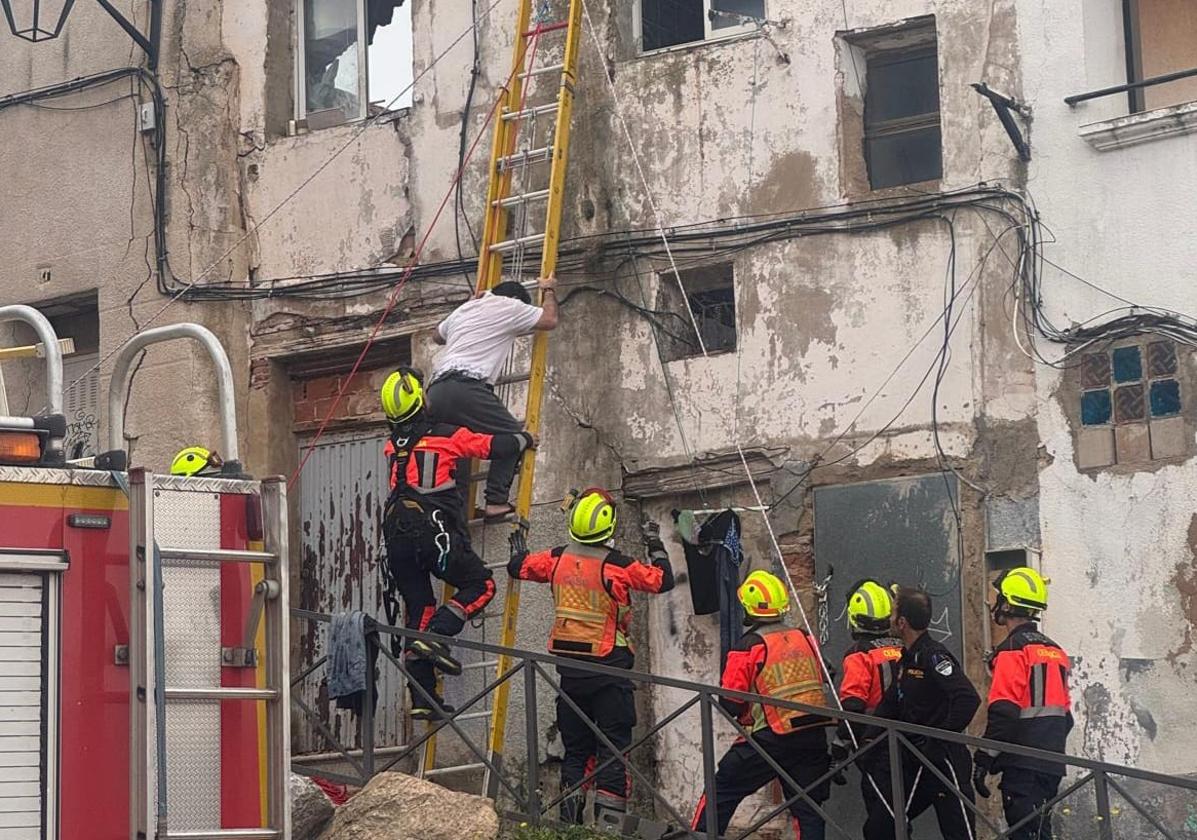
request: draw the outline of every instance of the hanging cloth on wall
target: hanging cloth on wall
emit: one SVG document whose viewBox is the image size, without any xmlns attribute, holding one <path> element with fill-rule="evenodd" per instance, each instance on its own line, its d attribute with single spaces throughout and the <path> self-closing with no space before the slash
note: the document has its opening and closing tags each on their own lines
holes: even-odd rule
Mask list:
<svg viewBox="0 0 1197 840">
<path fill-rule="evenodd" d="M 701 517 L 690 511 L 675 511 L 674 516 L 679 535 L 683 543 L 689 579 L 690 594 L 695 615 L 719 614 L 720 631 L 720 666 L 721 670 L 732 644 L 742 633 L 742 613 L 736 594 L 740 581 L 740 570 L 744 557 L 741 542 L 741 524 L 739 516 L 731 509 Z"/>
</svg>

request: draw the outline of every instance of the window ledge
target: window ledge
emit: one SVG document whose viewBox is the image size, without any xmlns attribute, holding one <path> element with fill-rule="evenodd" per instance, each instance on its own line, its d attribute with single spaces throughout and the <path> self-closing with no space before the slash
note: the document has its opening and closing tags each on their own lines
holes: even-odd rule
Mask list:
<svg viewBox="0 0 1197 840">
<path fill-rule="evenodd" d="M 1079 132 L 1081 137 L 1099 151 L 1109 151 L 1172 136 L 1197 133 L 1197 101 L 1081 126 Z"/>
<path fill-rule="evenodd" d="M 626 61 L 633 61 L 689 52 L 707 47 L 718 45 L 725 45 L 761 37 L 760 32 L 755 27 L 746 31 L 740 30 L 710 38 L 648 50 L 639 50 Z"/>
</svg>

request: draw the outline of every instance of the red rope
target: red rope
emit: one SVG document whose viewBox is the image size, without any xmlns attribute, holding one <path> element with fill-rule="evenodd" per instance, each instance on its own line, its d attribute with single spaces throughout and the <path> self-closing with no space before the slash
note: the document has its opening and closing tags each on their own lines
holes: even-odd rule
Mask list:
<svg viewBox="0 0 1197 840">
<path fill-rule="evenodd" d="M 392 291 L 381 315 L 373 328 L 356 360 L 341 385 L 333 402 L 305 451 L 300 463 L 288 481 L 288 489 L 297 481 L 336 412 L 382 327 L 397 303 L 400 293 L 410 278 L 423 250 L 450 200 L 466 168 L 503 101 L 503 97 L 499 97 L 489 112 L 485 121 L 462 161 L 426 232 L 418 244 L 406 270 Z M 502 89 L 506 92 L 522 65 L 522 61 L 514 67 Z M 531 56 L 533 61 L 540 36 L 538 32 L 532 42 Z M 527 91 L 525 87 L 524 98 L 526 102 Z M 527 45 L 522 46 L 527 53 Z"/>
</svg>

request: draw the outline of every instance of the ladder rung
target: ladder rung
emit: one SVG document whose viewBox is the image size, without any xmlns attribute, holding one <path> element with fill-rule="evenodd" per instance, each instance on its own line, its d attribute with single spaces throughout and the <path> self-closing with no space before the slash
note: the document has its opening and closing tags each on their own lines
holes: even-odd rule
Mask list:
<svg viewBox="0 0 1197 840">
<path fill-rule="evenodd" d="M 492 205 L 506 208 L 515 207 L 533 202 L 547 199 L 551 191 L 547 189 L 511 196 L 496 200 Z"/>
<path fill-rule="evenodd" d="M 548 65 L 519 74 L 519 78 L 523 80 L 543 75 L 555 73 L 559 73 L 564 71 L 564 64 L 556 64 L 552 65 Z"/>
<path fill-rule="evenodd" d="M 486 768 L 485 763 L 475 763 L 452 766 L 427 770 L 423 774 L 425 778 L 459 772 L 464 772 Z"/>
<path fill-rule="evenodd" d="M 460 722 L 478 720 L 485 718 L 490 718 L 493 713 L 489 710 L 463 714 L 453 718 L 455 722 Z"/>
<path fill-rule="evenodd" d="M 505 568 L 508 564 L 509 561 L 498 561 L 500 562 L 489 563 L 485 564 L 487 569 L 495 570 Z"/>
<path fill-rule="evenodd" d="M 531 371 L 508 375 L 499 377 L 494 383 L 496 387 L 530 381 L 531 376 Z"/>
<path fill-rule="evenodd" d="M 539 34 L 544 34 L 568 28 L 569 24 L 568 20 L 547 24 L 537 24 L 534 28 L 523 33 L 523 37 L 527 38 Z"/>
<path fill-rule="evenodd" d="M 462 667 L 463 672 L 471 670 L 479 670 L 498 666 L 498 659 L 495 660 L 481 660 L 481 661 L 464 664 Z M 501 565 L 506 565 L 505 563 Z"/>
<path fill-rule="evenodd" d="M 516 513 L 512 512 L 506 514 L 501 517 L 497 517 L 490 519 L 484 517 L 469 519 L 467 523 L 468 527 L 479 527 L 485 525 L 499 525 L 513 523 L 517 521 Z M 506 562 L 501 565 L 506 565 Z"/>
<path fill-rule="evenodd" d="M 522 110 L 506 112 L 502 115 L 502 119 L 509 122 L 556 112 L 559 106 L 559 102 L 553 102 L 526 108 Z"/>
<path fill-rule="evenodd" d="M 528 165 L 543 162 L 551 159 L 552 153 L 552 147 L 539 147 L 500 157 L 498 161 L 499 171 L 505 171 L 515 165 Z"/>
<path fill-rule="evenodd" d="M 521 246 L 525 247 L 542 244 L 545 239 L 545 234 L 534 234 L 514 239 L 501 241 L 489 246 L 489 251 L 499 253 L 508 253 Z"/>
<path fill-rule="evenodd" d="M 167 840 L 273 840 L 284 837 L 280 831 L 268 828 L 242 828 L 240 829 L 225 829 L 169 831 L 164 835 Z"/>
<path fill-rule="evenodd" d="M 163 548 L 159 550 L 163 561 L 180 561 L 188 563 L 257 563 L 272 564 L 278 559 L 274 553 L 243 550 L 216 550 L 168 548 Z"/>
<path fill-rule="evenodd" d="M 235 687 L 219 688 L 180 688 L 168 687 L 164 690 L 167 701 L 196 700 L 255 700 L 262 701 L 277 700 L 280 693 L 272 689 L 240 688 Z"/>
</svg>

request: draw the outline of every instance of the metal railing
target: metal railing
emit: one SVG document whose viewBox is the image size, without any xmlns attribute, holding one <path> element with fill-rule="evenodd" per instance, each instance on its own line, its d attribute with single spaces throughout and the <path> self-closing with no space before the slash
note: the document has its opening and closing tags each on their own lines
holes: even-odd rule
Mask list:
<svg viewBox="0 0 1197 840">
<path fill-rule="evenodd" d="M 664 838 L 718 838 L 716 808 L 707 807 L 705 826 L 689 829 L 690 821 L 658 789 L 658 785 L 633 763 L 631 755 L 692 709 L 699 709 L 705 802 L 717 803 L 717 739 L 715 721 L 721 719 L 769 765 L 792 794 L 744 829 L 728 836 L 747 840 L 800 800 L 824 819 L 830 832 L 847 840 L 859 838 L 858 826 L 847 827 L 832 819 L 818 790 L 868 754 L 872 768 L 888 766 L 875 790 L 888 801 L 889 814 L 906 813 L 910 802 L 907 775 L 915 770 L 914 786 L 924 772 L 935 778 L 977 822 L 976 840 L 1018 837 L 1037 820 L 1051 819 L 1054 807 L 1088 788 L 1093 788 L 1092 823 L 1076 836 L 1111 840 L 1131 836 L 1157 836 L 1172 840 L 1191 836 L 1189 825 L 1170 827 L 1130 790 L 1130 780 L 1160 786 L 1176 794 L 1181 802 L 1197 803 L 1197 778 L 1170 775 L 829 708 L 777 700 L 680 679 L 569 659 L 568 668 L 626 679 L 634 683 L 685 692 L 691 695 L 621 750 L 583 712 L 548 669 L 566 660 L 549 654 L 456 639 L 455 647 L 506 657 L 511 666 L 487 682 L 452 713 L 409 744 L 386 748 L 386 762 L 381 763 L 373 745 L 373 698 L 369 690 L 360 720 L 361 749 L 352 751 L 339 742 L 325 721 L 293 691 L 292 701 L 355 772 L 346 773 L 304 766 L 302 756 L 294 757 L 293 772 L 361 786 L 374 776 L 419 755 L 418 751 L 444 728 L 454 732 L 510 799 L 513 806 L 500 811 L 506 817 L 534 825 L 557 824 L 549 812 L 574 793 L 585 790 L 610 763 L 618 761 L 672 823 Z M 927 755 L 927 744 L 955 744 L 1064 765 L 1072 771 L 1056 795 L 1014 825 L 1003 828 L 947 774 L 954 772 Z M 719 704 L 720 698 L 756 702 L 849 722 L 856 732 L 877 733 L 812 782 L 802 786 L 768 753 L 751 731 Z M 543 682 L 587 724 L 611 756 L 589 769 L 581 781 L 550 798 L 542 792 L 538 730 L 538 680 Z M 458 722 L 494 690 L 518 676 L 523 680 L 526 741 L 522 775 L 494 763 L 487 755 L 485 734 L 472 739 Z M 401 656 L 396 657 L 380 637 L 435 640 L 440 637 L 370 621 L 367 643 L 406 677 L 410 676 Z M 1117 833 L 1115 817 L 1122 813 L 1112 797 L 1122 799 L 1152 830 L 1147 835 Z M 295 687 L 327 664 L 324 656 L 292 678 Z M 328 623 L 332 616 L 293 608 L 296 619 Z M 894 822 L 894 840 L 908 840 L 909 828 L 906 819 Z M 408 679 L 426 701 L 432 696 Z"/>
<path fill-rule="evenodd" d="M 1121 93 L 1139 90 L 1191 77 L 1197 76 L 1197 67 L 1190 69 L 1168 73 L 1120 85 L 1108 87 L 1089 92 L 1066 97 L 1064 101 L 1068 106 L 1074 106 L 1078 103 Z"/>
</svg>

